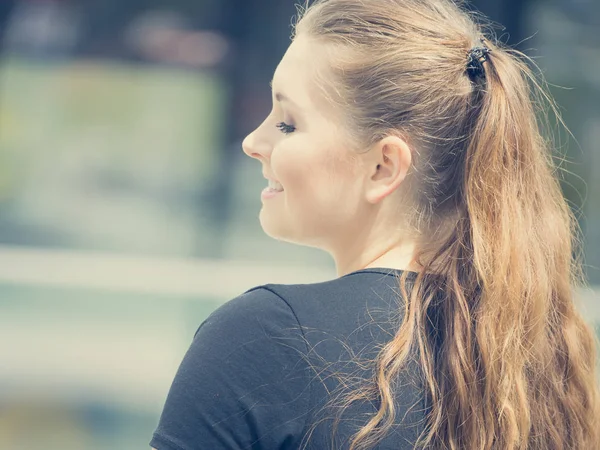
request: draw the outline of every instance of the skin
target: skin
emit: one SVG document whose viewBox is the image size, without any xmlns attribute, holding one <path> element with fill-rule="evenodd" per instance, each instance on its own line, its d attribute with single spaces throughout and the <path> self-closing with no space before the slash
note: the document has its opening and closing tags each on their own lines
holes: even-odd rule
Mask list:
<svg viewBox="0 0 600 450">
<path fill-rule="evenodd" d="M 411 150 L 405 141 L 396 135 L 387 136 L 367 149 L 358 152 L 346 129 L 340 111 L 336 111 L 317 84 L 319 69 L 326 69 L 327 48 L 310 37 L 299 35 L 293 41 L 275 71 L 272 84 L 273 92 L 273 107 L 270 113 L 258 127 L 243 140 L 244 153 L 261 162 L 263 175 L 280 182 L 285 190 L 272 198 L 263 199 L 259 219 L 264 232 L 273 239 L 319 248 L 329 253 L 335 262 L 337 274 L 341 276 L 360 269 L 372 267 L 418 270 L 413 260 L 415 243 L 401 225 L 401 220 L 397 211 L 401 207 L 397 194 L 411 164 Z M 284 133 L 276 125 L 282 122 L 295 127 L 294 132 Z"/>
</svg>

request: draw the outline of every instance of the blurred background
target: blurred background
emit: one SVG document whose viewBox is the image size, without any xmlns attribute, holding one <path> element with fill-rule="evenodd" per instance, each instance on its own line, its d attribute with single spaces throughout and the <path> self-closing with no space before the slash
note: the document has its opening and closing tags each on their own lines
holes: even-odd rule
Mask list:
<svg viewBox="0 0 600 450">
<path fill-rule="evenodd" d="M 291 18 L 296 12 L 293 0 L 0 0 L 0 450 L 146 449 L 175 371 L 200 322 L 220 304 L 258 284 L 315 282 L 336 277 L 333 263 L 325 253 L 276 241 L 265 236 L 259 224 L 260 192 L 266 185 L 259 162 L 246 157 L 240 148 L 243 137 L 261 122 L 271 108 L 270 79 L 289 42 Z M 502 40 L 523 50 L 541 66 L 573 136 L 562 133 L 560 143 L 565 154 L 563 188 L 585 232 L 586 269 L 592 288 L 579 290 L 580 306 L 596 328 L 600 320 L 600 2 L 594 0 L 478 0 L 472 6 L 506 27 L 497 31 Z"/>
</svg>

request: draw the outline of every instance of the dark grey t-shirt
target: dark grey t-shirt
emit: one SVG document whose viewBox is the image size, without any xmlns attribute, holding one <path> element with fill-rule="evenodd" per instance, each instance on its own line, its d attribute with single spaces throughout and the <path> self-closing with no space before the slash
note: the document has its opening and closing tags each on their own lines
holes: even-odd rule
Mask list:
<svg viewBox="0 0 600 450">
<path fill-rule="evenodd" d="M 346 449 L 351 436 L 365 424 L 378 407 L 378 402 L 355 402 L 343 414 L 332 444 L 332 426 L 337 408 L 323 408 L 328 401 L 371 374 L 369 366 L 361 367 L 356 361 L 376 358 L 378 348 L 393 337 L 402 313 L 396 276 L 402 271 L 383 268 L 369 268 L 350 273 L 334 280 L 319 283 L 290 285 L 268 284 L 253 288 L 219 307 L 199 327 L 174 379 L 158 425 L 149 445 L 159 450 L 242 450 L 299 449 L 305 442 L 307 449 Z M 394 384 L 396 395 L 396 420 L 394 428 L 376 448 L 400 450 L 411 449 L 424 424 L 425 401 L 417 368 L 409 366 Z"/>
</svg>

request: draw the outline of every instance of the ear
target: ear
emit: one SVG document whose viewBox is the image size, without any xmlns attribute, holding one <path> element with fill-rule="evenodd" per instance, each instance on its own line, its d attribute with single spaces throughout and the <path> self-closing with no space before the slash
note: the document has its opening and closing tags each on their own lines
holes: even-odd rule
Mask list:
<svg viewBox="0 0 600 450">
<path fill-rule="evenodd" d="M 377 142 L 368 154 L 370 158 L 366 162 L 367 177 L 366 182 L 366 198 L 370 203 L 375 204 L 380 202 L 386 197 L 395 191 L 405 178 L 410 167 L 412 159 L 411 151 L 405 140 L 398 136 L 388 136 Z"/>
</svg>

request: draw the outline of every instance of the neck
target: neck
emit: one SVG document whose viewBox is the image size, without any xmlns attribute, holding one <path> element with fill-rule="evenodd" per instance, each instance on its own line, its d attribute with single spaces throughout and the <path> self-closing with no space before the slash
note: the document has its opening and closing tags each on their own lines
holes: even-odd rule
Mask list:
<svg viewBox="0 0 600 450">
<path fill-rule="evenodd" d="M 373 247 L 363 253 L 360 257 L 354 259 L 349 263 L 343 264 L 336 260 L 336 265 L 338 277 L 342 276 L 355 271 L 367 268 L 387 268 L 411 271 L 418 271 L 418 266 L 414 260 L 415 241 L 403 240 L 392 245 Z"/>
</svg>

